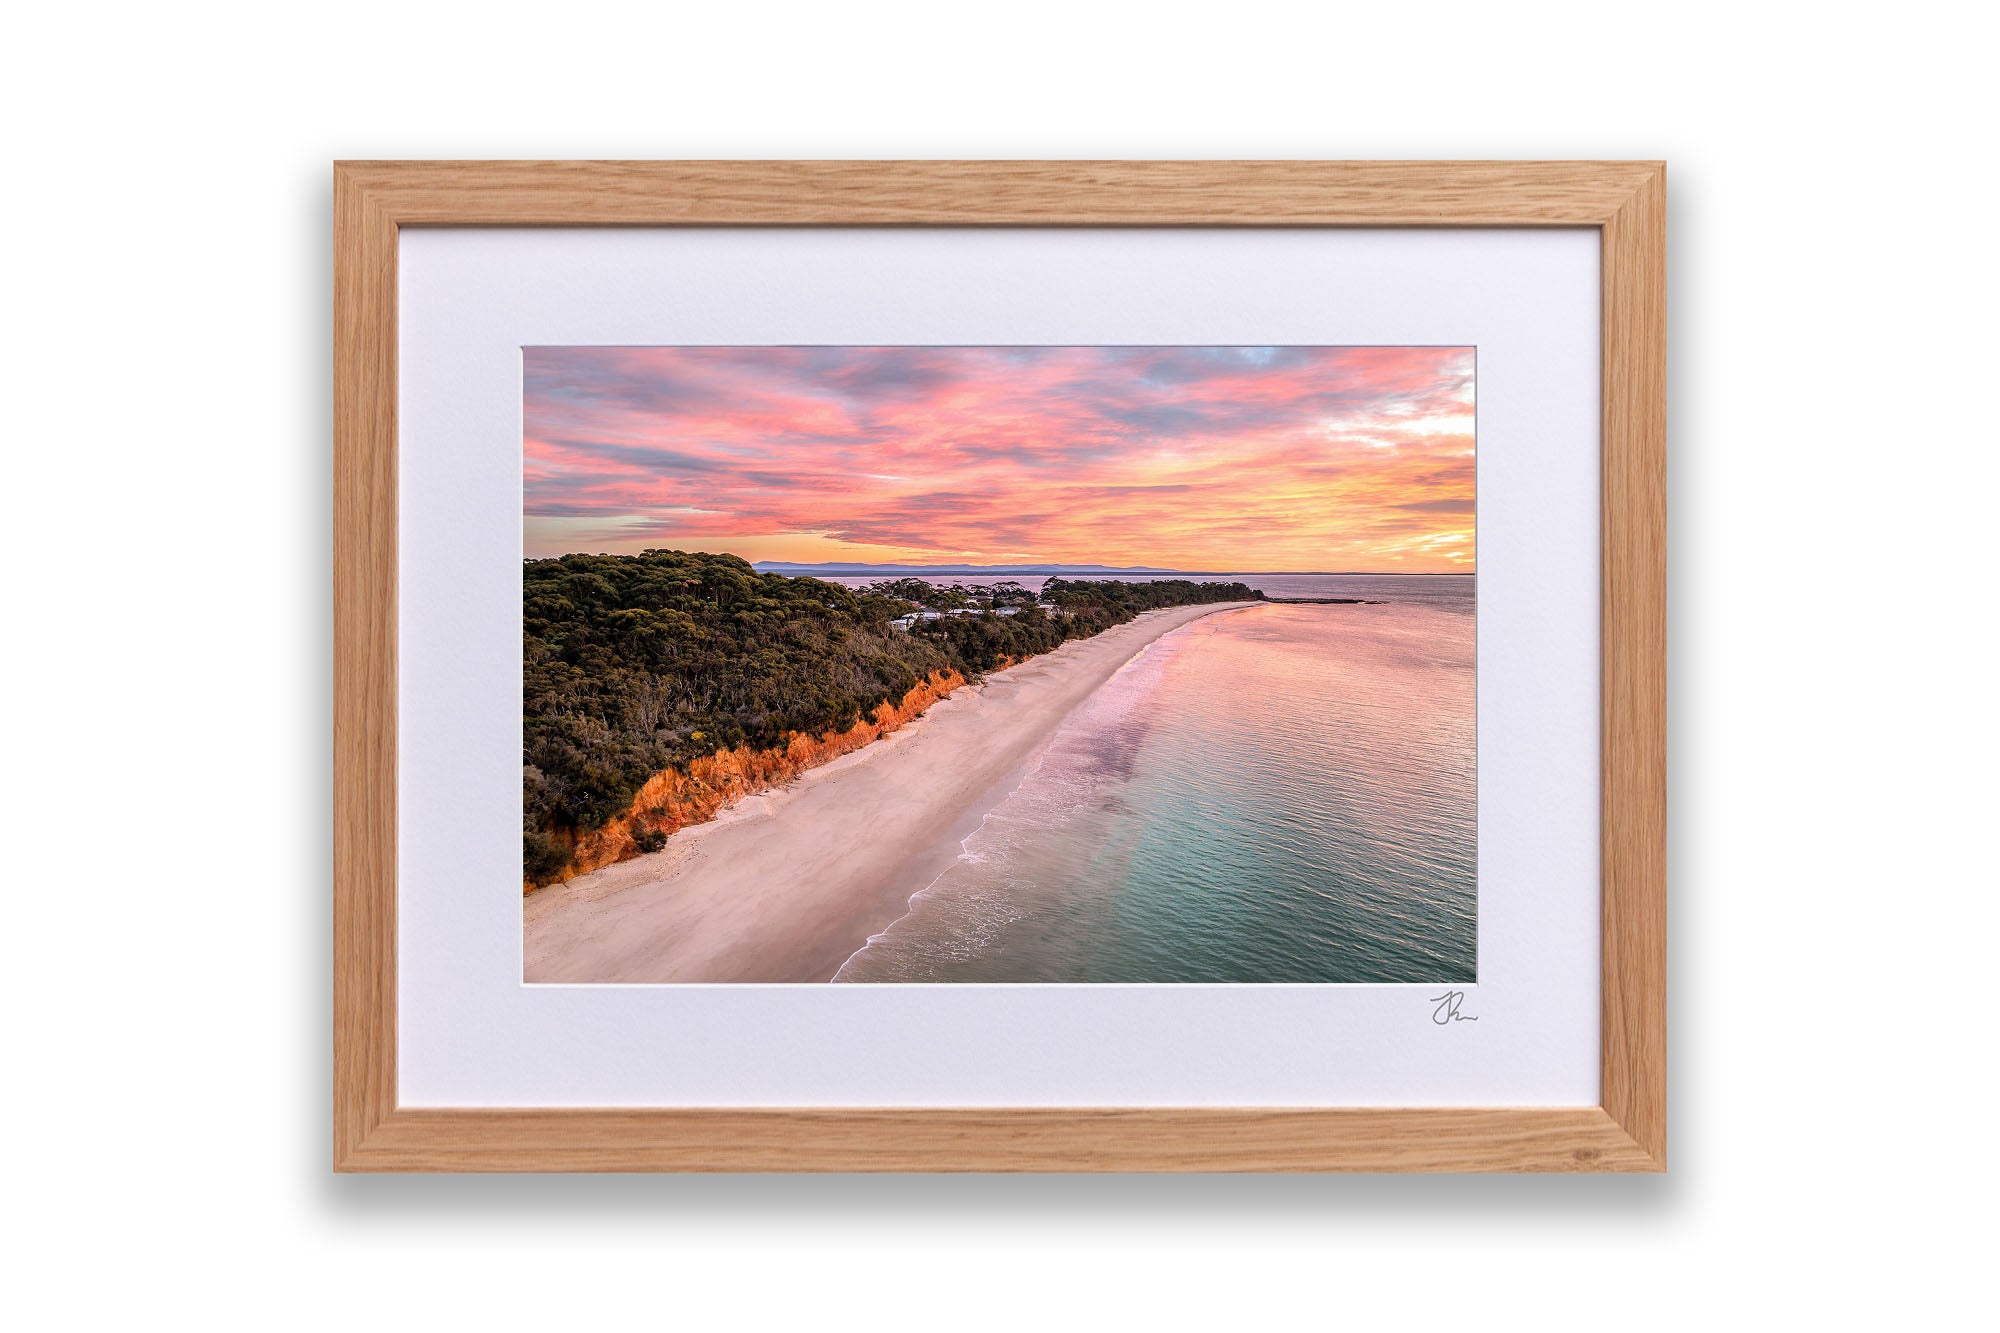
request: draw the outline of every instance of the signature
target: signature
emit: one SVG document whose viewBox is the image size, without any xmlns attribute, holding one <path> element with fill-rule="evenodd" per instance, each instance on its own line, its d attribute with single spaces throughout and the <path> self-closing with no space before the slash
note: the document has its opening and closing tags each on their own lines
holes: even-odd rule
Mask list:
<svg viewBox="0 0 2000 1333">
<path fill-rule="evenodd" d="M 1477 1016 L 1463 1014 L 1460 1009 L 1466 995 L 1463 991 L 1451 990 L 1440 996 L 1432 997 L 1432 1002 L 1436 1004 L 1431 1020 L 1438 1025 L 1467 1021 L 1478 1021 Z"/>
</svg>

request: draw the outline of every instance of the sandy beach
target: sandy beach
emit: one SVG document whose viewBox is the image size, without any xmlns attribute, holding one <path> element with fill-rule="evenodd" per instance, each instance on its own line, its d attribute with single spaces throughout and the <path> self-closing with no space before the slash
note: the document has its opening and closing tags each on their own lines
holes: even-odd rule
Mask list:
<svg viewBox="0 0 2000 1333">
<path fill-rule="evenodd" d="M 1022 780 L 1064 718 L 1146 644 L 1201 616 L 1258 604 L 1242 602 L 1161 609 L 1024 663 L 958 692 L 897 733 L 803 775 L 786 786 L 743 799 L 711 822 L 676 833 L 666 849 L 536 891 L 525 902 L 525 979 L 530 982 L 820 982 L 905 911 L 909 899 L 954 861 L 964 838 Z"/>
</svg>

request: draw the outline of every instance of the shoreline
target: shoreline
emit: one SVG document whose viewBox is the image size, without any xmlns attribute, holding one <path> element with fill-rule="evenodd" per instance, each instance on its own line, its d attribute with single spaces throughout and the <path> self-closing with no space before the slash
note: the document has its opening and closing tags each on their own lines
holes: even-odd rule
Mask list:
<svg viewBox="0 0 2000 1333">
<path fill-rule="evenodd" d="M 1204 616 L 1261 605 L 1255 601 L 1156 609 L 1088 639 L 1073 641 L 955 692 L 894 733 L 727 807 L 713 819 L 675 834 L 664 849 L 547 886 L 524 898 L 524 980 L 530 983 L 827 982 L 851 956 L 908 911 L 909 899 L 942 874 L 986 815 L 1018 785 L 1066 717 L 1147 643 Z"/>
</svg>

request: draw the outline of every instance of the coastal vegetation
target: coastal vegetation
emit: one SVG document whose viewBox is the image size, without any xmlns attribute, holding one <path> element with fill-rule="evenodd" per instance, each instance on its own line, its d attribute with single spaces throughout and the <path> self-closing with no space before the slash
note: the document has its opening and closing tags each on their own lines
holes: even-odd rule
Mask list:
<svg viewBox="0 0 2000 1333">
<path fill-rule="evenodd" d="M 655 550 L 635 556 L 573 555 L 524 563 L 524 883 L 530 888 L 660 847 L 672 832 L 710 817 L 727 802 L 860 747 L 896 729 L 969 680 L 1162 607 L 1262 598 L 1242 583 L 1140 582 L 1052 579 L 1036 594 L 1015 583 L 938 586 L 908 577 L 853 590 L 813 578 L 758 572 L 736 556 Z"/>
</svg>

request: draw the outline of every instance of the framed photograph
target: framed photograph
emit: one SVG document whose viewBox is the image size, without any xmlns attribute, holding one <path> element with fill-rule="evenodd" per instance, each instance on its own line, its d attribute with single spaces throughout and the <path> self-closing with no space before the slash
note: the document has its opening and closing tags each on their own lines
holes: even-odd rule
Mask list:
<svg viewBox="0 0 2000 1333">
<path fill-rule="evenodd" d="M 345 1171 L 1663 1171 L 1665 1162 L 1664 166 L 1653 162 L 354 162 L 335 165 L 335 1169 Z"/>
</svg>

